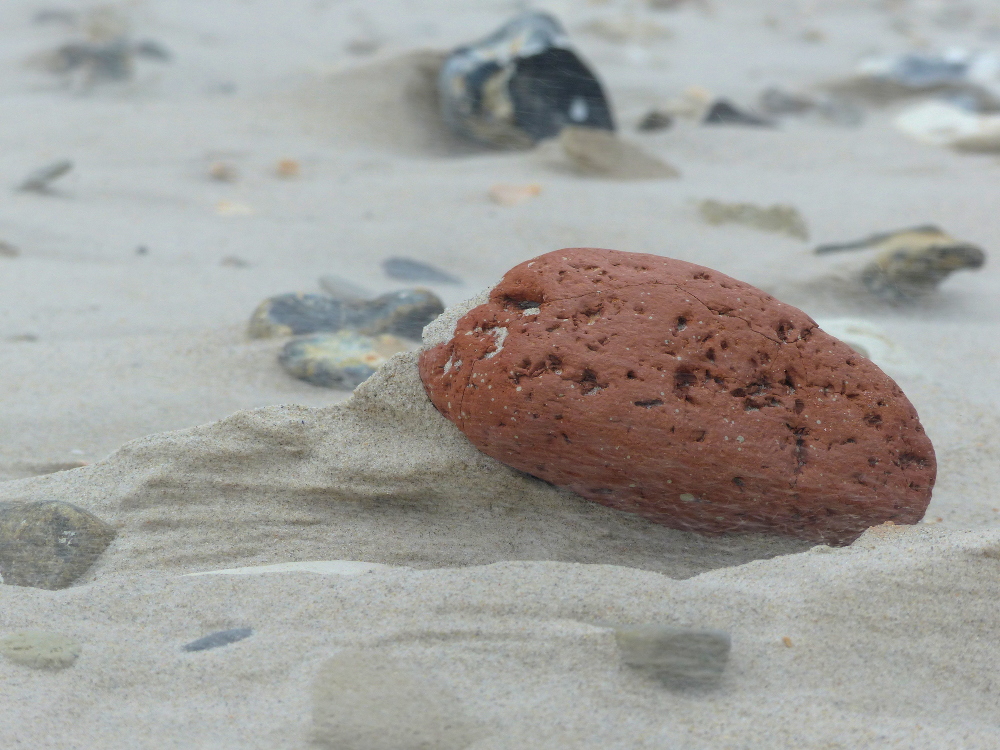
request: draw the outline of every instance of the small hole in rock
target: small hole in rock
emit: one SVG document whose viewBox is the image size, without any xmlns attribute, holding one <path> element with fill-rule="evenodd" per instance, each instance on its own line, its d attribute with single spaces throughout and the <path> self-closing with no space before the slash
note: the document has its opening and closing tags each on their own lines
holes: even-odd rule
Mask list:
<svg viewBox="0 0 1000 750">
<path fill-rule="evenodd" d="M 635 401 L 634 405 L 645 408 L 650 408 L 662 405 L 663 401 L 660 399 L 651 399 L 649 400 L 645 400 Z"/>
</svg>

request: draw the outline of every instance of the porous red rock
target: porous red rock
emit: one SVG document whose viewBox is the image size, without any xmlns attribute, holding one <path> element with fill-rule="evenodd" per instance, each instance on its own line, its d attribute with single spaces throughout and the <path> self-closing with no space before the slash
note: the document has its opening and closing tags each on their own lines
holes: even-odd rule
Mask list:
<svg viewBox="0 0 1000 750">
<path fill-rule="evenodd" d="M 549 253 L 512 268 L 483 303 L 459 318 L 452 340 L 427 348 L 420 356 L 420 375 L 431 400 L 481 451 L 511 466 L 607 506 L 635 513 L 670 527 L 704 533 L 769 532 L 832 544 L 850 543 L 868 527 L 888 521 L 903 524 L 917 523 L 928 505 L 936 471 L 935 454 L 914 409 L 899 387 L 877 366 L 825 332 L 806 314 L 745 283 L 699 265 L 657 256 L 578 247 Z"/>
</svg>

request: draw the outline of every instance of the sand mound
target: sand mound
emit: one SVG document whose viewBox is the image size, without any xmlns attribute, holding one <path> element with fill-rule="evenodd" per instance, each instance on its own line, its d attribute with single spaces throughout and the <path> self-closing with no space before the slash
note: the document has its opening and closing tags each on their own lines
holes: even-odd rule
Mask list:
<svg viewBox="0 0 1000 750">
<path fill-rule="evenodd" d="M 356 144 L 401 154 L 419 156 L 443 156 L 475 153 L 486 150 L 457 137 L 446 127 L 441 118 L 436 84 L 437 73 L 447 54 L 435 51 L 418 50 L 331 74 L 303 85 L 291 95 L 292 111 L 304 120 L 305 125 L 322 137 L 346 144 Z"/>
<path fill-rule="evenodd" d="M 344 403 L 324 408 L 277 406 L 241 412 L 217 423 L 133 440 L 104 461 L 85 468 L 0 484 L 0 500 L 61 500 L 77 504 L 119 528 L 117 539 L 83 581 L 118 573 L 142 571 L 190 572 L 209 568 L 334 558 L 425 567 L 481 564 L 505 560 L 555 560 L 626 565 L 685 577 L 716 568 L 803 549 L 807 543 L 761 536 L 702 537 L 657 526 L 639 518 L 594 504 L 512 469 L 478 452 L 429 402 L 420 383 L 414 353 L 398 354 Z"/>
</svg>

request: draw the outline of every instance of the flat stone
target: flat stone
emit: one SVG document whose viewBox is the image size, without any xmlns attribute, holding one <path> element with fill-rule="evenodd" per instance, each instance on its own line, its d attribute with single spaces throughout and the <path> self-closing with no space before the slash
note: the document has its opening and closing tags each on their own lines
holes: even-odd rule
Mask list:
<svg viewBox="0 0 1000 750">
<path fill-rule="evenodd" d="M 382 262 L 383 271 L 389 278 L 406 281 L 435 283 L 456 284 L 462 283 L 460 279 L 429 264 L 403 257 L 391 257 Z"/>
<path fill-rule="evenodd" d="M 728 661 L 731 644 L 729 633 L 716 630 L 698 630 L 659 625 L 614 626 L 615 637 L 625 665 L 659 680 L 669 687 L 680 688 L 703 688 L 715 686 L 720 680 Z"/>
<path fill-rule="evenodd" d="M 424 326 L 434 320 L 444 309 L 442 301 L 430 291 L 418 288 L 402 290 L 385 294 L 371 300 L 340 299 L 318 294 L 291 293 L 274 296 L 261 303 L 251 316 L 247 334 L 252 338 L 266 338 L 338 331 L 345 329 L 372 336 L 390 334 L 419 340 Z"/>
<path fill-rule="evenodd" d="M 407 349 L 403 341 L 395 337 L 387 335 L 376 337 L 365 336 L 351 331 L 341 331 L 331 334 L 315 334 L 294 339 L 285 344 L 279 356 L 279 363 L 291 375 L 317 386 L 350 390 L 366 380 L 393 354 Z"/>
<path fill-rule="evenodd" d="M 432 403 L 484 453 L 511 466 L 594 501 L 673 527 L 701 533 L 763 532 L 837 545 L 851 542 L 867 528 L 883 522 L 916 523 L 928 505 L 936 472 L 935 454 L 914 409 L 899 387 L 877 366 L 819 328 L 809 316 L 747 284 L 705 267 L 657 256 L 578 247 L 549 253 L 510 269 L 488 298 L 458 320 L 451 339 L 421 352 L 420 375 Z"/>
<path fill-rule="evenodd" d="M 38 630 L 22 630 L 0 638 L 0 655 L 17 664 L 40 669 L 63 669 L 73 665 L 81 652 L 81 647 L 76 641 L 60 634 Z"/>
<path fill-rule="evenodd" d="M 757 127 L 774 127 L 774 122 L 738 108 L 726 99 L 721 99 L 714 102 L 709 108 L 704 116 L 703 123 L 710 125 L 737 125 Z"/>
<path fill-rule="evenodd" d="M 464 714 L 456 697 L 436 680 L 414 669 L 399 664 L 390 655 L 361 649 L 348 649 L 327 661 L 320 670 L 313 688 L 313 742 L 317 747 L 340 750 L 466 750 L 481 734 Z"/>
<path fill-rule="evenodd" d="M 611 109 L 602 87 L 594 74 L 574 51 L 563 28 L 553 16 L 539 12 L 525 12 L 485 38 L 456 50 L 445 60 L 439 75 L 438 87 L 444 122 L 458 135 L 488 146 L 503 148 L 529 148 L 544 139 L 554 137 L 567 125 L 615 130 Z"/>
<path fill-rule="evenodd" d="M 206 650 L 228 645 L 249 637 L 254 633 L 251 628 L 236 628 L 212 633 L 189 643 L 183 646 L 183 650 L 190 652 Z"/>
<path fill-rule="evenodd" d="M 87 511 L 68 503 L 56 501 L 40 501 L 25 503 L 0 503 L 0 578 L 4 584 L 51 589 L 59 589 L 67 587 L 88 570 L 116 536 L 114 529 Z"/>
</svg>

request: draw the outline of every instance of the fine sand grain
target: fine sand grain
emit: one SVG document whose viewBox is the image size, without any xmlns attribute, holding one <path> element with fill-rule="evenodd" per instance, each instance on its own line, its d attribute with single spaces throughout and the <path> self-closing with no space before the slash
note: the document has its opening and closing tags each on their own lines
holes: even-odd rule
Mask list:
<svg viewBox="0 0 1000 750">
<path fill-rule="evenodd" d="M 442 54 L 499 26 L 519 7 L 516 3 L 204 0 L 150 0 L 113 6 L 135 40 L 155 40 L 172 54 L 169 62 L 138 58 L 131 80 L 101 84 L 42 71 L 38 56 L 81 37 L 89 4 L 7 0 L 0 11 L 0 501 L 67 500 L 113 524 L 118 536 L 94 567 L 72 586 L 55 592 L 0 584 L 0 638 L 40 630 L 39 643 L 73 643 L 80 655 L 58 670 L 0 658 L 0 748 L 457 748 L 994 749 L 1000 726 L 996 624 L 1000 619 L 1000 313 L 1000 265 L 953 275 L 927 303 L 903 309 L 875 301 L 855 281 L 867 255 L 818 256 L 801 240 L 736 224 L 709 226 L 697 210 L 702 201 L 795 206 L 816 245 L 930 223 L 995 255 L 997 159 L 914 143 L 891 125 L 904 103 L 866 109 L 863 125 L 845 128 L 807 117 L 783 119 L 778 128 L 705 127 L 680 115 L 668 130 L 640 134 L 634 127 L 650 109 L 666 107 L 693 86 L 749 107 L 768 85 L 801 92 L 849 74 L 864 55 L 956 46 L 993 50 L 1000 18 L 989 0 L 899 2 L 744 0 L 738 2 L 546 1 L 606 86 L 624 140 L 680 172 L 680 178 L 619 180 L 579 173 L 555 141 L 530 152 L 491 152 L 456 141 L 437 121 L 431 74 Z M 291 379 L 276 362 L 284 339 L 248 340 L 249 313 L 267 296 L 293 291 L 316 292 L 329 274 L 378 295 L 406 285 L 381 273 L 386 258 L 404 257 L 439 267 L 464 283 L 429 285 L 450 306 L 476 296 L 519 261 L 572 245 L 654 253 L 707 265 L 773 293 L 860 347 L 905 389 L 935 445 L 940 476 L 924 522 L 912 527 L 876 527 L 842 550 L 764 536 L 702 537 L 669 529 L 590 503 L 480 455 L 426 400 L 411 351 L 398 355 L 351 396 Z M 715 690 L 672 690 L 623 664 L 611 625 L 652 624 L 727 631 L 733 640 L 728 667 Z M 15 191 L 29 174 L 67 158 L 74 166 L 43 191 Z M 254 633 L 226 646 L 187 653 L 183 645 L 231 628 Z M 495 185 L 537 185 L 530 200 L 504 206 L 489 197 Z M 448 336 L 459 305 L 426 332 L 429 342 Z"/>
</svg>

